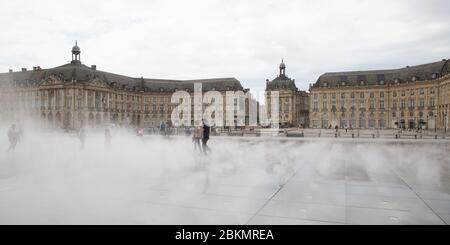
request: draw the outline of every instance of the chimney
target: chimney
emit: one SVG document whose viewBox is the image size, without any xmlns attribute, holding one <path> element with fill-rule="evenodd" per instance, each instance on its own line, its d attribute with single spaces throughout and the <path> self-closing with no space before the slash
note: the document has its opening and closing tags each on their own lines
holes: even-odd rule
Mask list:
<svg viewBox="0 0 450 245">
<path fill-rule="evenodd" d="M 9 73 L 12 73 L 14 71 L 11 69 L 9 69 Z"/>
<path fill-rule="evenodd" d="M 33 71 L 36 71 L 37 69 L 37 67 L 33 66 Z"/>
<path fill-rule="evenodd" d="M 39 66 L 37 66 L 37 70 L 41 70 L 41 67 Z"/>
<path fill-rule="evenodd" d="M 91 65 L 91 69 L 93 70 L 97 70 L 97 66 L 95 65 Z"/>
<path fill-rule="evenodd" d="M 27 68 L 22 68 L 22 72 L 26 72 L 27 70 Z"/>
</svg>

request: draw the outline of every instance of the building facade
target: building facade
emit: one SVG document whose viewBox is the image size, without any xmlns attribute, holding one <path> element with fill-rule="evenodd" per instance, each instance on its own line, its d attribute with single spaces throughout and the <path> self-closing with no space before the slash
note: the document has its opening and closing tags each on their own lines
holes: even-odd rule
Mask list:
<svg viewBox="0 0 450 245">
<path fill-rule="evenodd" d="M 298 90 L 295 84 L 295 79 L 292 79 L 285 75 L 286 67 L 283 60 L 279 67 L 279 75 L 274 79 L 272 81 L 266 80 L 265 99 L 267 117 L 271 118 L 271 92 L 277 91 L 279 95 L 279 118 L 280 126 L 285 127 L 309 127 L 309 96 L 307 92 Z"/>
<path fill-rule="evenodd" d="M 72 49 L 72 61 L 68 64 L 49 69 L 44 69 L 34 66 L 32 71 L 24 68 L 20 71 L 0 74 L 0 119 L 4 121 L 15 122 L 27 119 L 37 119 L 43 127 L 77 129 L 84 125 L 93 126 L 109 123 L 126 126 L 139 127 L 157 127 L 163 122 L 170 124 L 172 111 L 179 104 L 170 102 L 174 91 L 186 91 L 193 97 L 195 83 L 202 83 L 202 92 L 217 91 L 224 96 L 229 91 L 242 91 L 247 94 L 248 89 L 244 89 L 239 81 L 234 78 L 226 78 L 195 80 L 173 80 L 134 78 L 97 70 L 95 65 L 89 67 L 81 63 L 80 57 L 81 51 L 77 43 Z M 192 98 L 192 110 L 191 125 L 193 125 L 194 103 Z M 244 103 L 248 110 L 248 100 Z M 244 119 L 248 122 L 248 112 Z M 203 109 L 208 105 L 203 104 Z M 188 123 L 187 119 L 184 123 Z"/>
<path fill-rule="evenodd" d="M 438 130 L 446 130 L 450 127 L 448 122 L 450 93 L 450 60 L 443 60 L 438 62 L 399 69 L 349 72 L 326 73 L 319 77 L 318 81 L 310 87 L 311 101 L 310 110 L 311 128 L 333 128 L 337 126 L 341 128 L 418 128 Z"/>
</svg>

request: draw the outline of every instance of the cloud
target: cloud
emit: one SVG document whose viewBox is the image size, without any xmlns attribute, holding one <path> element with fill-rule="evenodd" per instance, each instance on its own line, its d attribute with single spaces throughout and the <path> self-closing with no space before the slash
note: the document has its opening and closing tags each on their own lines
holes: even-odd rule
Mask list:
<svg viewBox="0 0 450 245">
<path fill-rule="evenodd" d="M 450 18 L 448 14 L 450 3 L 444 0 L 421 1 L 417 0 L 389 1 L 385 0 L 307 1 L 227 1 L 223 0 L 193 1 L 131 1 L 55 1 L 51 0 L 35 1 L 16 0 L 3 2 L 0 11 L 0 27 L 3 32 L 0 38 L 0 71 L 6 71 L 11 68 L 39 66 L 47 68 L 64 64 L 70 60 L 70 50 L 76 38 L 82 50 L 82 61 L 88 64 L 97 64 L 99 69 L 136 77 L 187 79 L 217 77 L 236 77 L 246 86 L 256 92 L 264 90 L 265 79 L 273 79 L 277 74 L 281 58 L 285 59 L 288 75 L 296 80 L 298 88 L 305 89 L 323 73 L 331 71 L 394 68 L 436 61 L 450 56 Z"/>
</svg>

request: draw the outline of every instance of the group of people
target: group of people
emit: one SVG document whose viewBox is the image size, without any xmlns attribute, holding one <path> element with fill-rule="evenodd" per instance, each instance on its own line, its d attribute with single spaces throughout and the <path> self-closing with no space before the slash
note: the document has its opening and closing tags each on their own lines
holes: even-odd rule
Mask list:
<svg viewBox="0 0 450 245">
<path fill-rule="evenodd" d="M 78 132 L 78 136 L 80 140 L 81 144 L 80 148 L 83 149 L 84 149 L 86 140 L 86 130 L 83 126 Z M 112 137 L 111 132 L 109 128 L 106 128 L 104 133 L 105 137 L 105 147 L 106 149 L 110 149 L 111 147 L 111 141 Z"/>
<path fill-rule="evenodd" d="M 194 129 L 193 133 L 192 142 L 193 140 L 195 150 L 197 150 L 204 153 L 205 155 L 212 150 L 208 147 L 207 143 L 209 139 L 210 133 L 210 126 L 208 126 L 203 120 L 201 124 L 201 126 L 198 122 Z M 199 144 L 201 140 L 202 144 Z"/>
<path fill-rule="evenodd" d="M 8 151 L 14 150 L 18 142 L 22 139 L 24 132 L 22 125 L 20 125 L 20 124 L 16 126 L 16 124 L 12 124 L 9 129 L 8 132 L 8 137 L 10 144 Z"/>
</svg>

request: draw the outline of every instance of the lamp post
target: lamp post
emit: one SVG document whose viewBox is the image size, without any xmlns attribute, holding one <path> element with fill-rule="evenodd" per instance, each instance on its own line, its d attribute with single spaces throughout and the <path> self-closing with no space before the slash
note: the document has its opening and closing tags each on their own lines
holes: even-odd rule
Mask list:
<svg viewBox="0 0 450 245">
<path fill-rule="evenodd" d="M 427 114 L 427 121 L 426 128 L 428 132 L 429 126 L 428 125 L 429 121 L 429 117 Z"/>
<path fill-rule="evenodd" d="M 437 129 L 437 115 L 436 114 L 434 115 L 435 119 L 434 122 L 435 130 L 434 130 L 436 133 Z"/>
<path fill-rule="evenodd" d="M 446 135 L 447 127 L 447 111 L 444 116 L 444 132 Z"/>
</svg>

